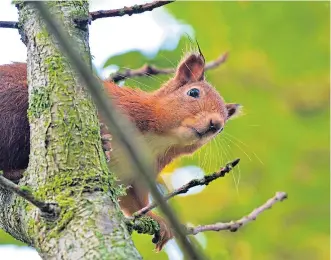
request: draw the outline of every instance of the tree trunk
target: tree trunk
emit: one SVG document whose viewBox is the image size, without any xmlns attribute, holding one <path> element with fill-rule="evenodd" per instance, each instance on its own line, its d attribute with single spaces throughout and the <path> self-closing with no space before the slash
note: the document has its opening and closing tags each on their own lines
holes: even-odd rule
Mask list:
<svg viewBox="0 0 331 260">
<path fill-rule="evenodd" d="M 19 25 L 22 39 L 27 46 L 27 52 L 29 95 L 29 106 L 28 113 L 31 130 L 31 149 L 29 166 L 20 185 L 31 187 L 34 195 L 44 201 L 57 203 L 61 209 L 59 217 L 55 221 L 41 216 L 40 211 L 23 199 L 5 190 L 0 189 L 0 226 L 13 236 L 37 249 L 43 259 L 142 259 L 134 246 L 117 202 L 117 196 L 121 191 L 116 187 L 114 175 L 109 172 L 101 145 L 98 119 L 96 109 L 77 76 L 72 70 L 68 61 L 62 54 L 58 45 L 48 33 L 36 10 L 28 3 L 21 2 L 16 5 L 19 10 L 20 21 Z M 74 41 L 75 47 L 90 65 L 89 34 L 87 22 L 76 24 L 72 21 L 78 18 L 88 20 L 88 1 L 73 2 L 69 1 L 55 2 L 46 2 L 52 14 L 63 23 Z"/>
</svg>

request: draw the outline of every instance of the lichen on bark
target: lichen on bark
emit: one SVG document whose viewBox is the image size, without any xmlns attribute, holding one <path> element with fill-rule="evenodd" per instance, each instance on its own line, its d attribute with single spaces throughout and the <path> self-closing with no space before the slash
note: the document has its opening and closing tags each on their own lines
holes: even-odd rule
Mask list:
<svg viewBox="0 0 331 260">
<path fill-rule="evenodd" d="M 117 202 L 117 196 L 121 190 L 116 186 L 114 174 L 110 173 L 101 147 L 100 130 L 96 109 L 90 97 L 58 45 L 35 10 L 30 4 L 19 2 L 17 6 L 19 10 L 19 26 L 22 37 L 27 46 L 27 53 L 29 96 L 29 105 L 28 114 L 31 132 L 31 148 L 29 166 L 20 184 L 31 188 L 34 195 L 43 200 L 57 203 L 62 211 L 57 221 L 50 221 L 41 217 L 39 211 L 22 199 L 5 190 L 0 190 L 0 226 L 15 237 L 36 248 L 43 259 L 81 259 L 140 259 L 141 257 L 134 246 Z M 88 38 L 88 24 L 75 26 L 73 20 L 85 18 L 88 22 L 88 1 L 62 1 L 60 2 L 46 2 L 51 12 L 62 23 L 73 40 L 75 47 L 87 63 L 91 66 Z"/>
</svg>

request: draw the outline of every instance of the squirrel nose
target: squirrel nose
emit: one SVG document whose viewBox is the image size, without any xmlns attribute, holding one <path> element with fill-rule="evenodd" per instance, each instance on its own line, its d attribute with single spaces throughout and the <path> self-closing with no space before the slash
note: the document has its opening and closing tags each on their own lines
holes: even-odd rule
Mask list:
<svg viewBox="0 0 331 260">
<path fill-rule="evenodd" d="M 214 132 L 212 133 L 221 132 L 223 129 L 221 122 L 214 120 L 211 119 L 210 122 L 209 127 L 209 131 Z"/>
</svg>

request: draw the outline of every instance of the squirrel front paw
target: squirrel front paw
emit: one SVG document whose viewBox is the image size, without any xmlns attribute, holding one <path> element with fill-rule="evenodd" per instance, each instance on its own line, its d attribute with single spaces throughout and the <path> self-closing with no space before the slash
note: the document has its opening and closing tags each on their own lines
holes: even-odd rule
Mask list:
<svg viewBox="0 0 331 260">
<path fill-rule="evenodd" d="M 168 241 L 174 237 L 174 234 L 168 222 L 163 218 L 153 213 L 148 213 L 149 216 L 159 223 L 160 227 L 160 229 L 159 233 L 155 236 L 154 237 L 152 242 L 156 244 L 156 248 L 155 248 L 157 252 L 160 252 L 164 246 Z"/>
<path fill-rule="evenodd" d="M 23 177 L 23 174 L 25 170 L 11 170 L 7 171 L 3 171 L 3 176 L 8 179 L 17 184 L 18 184 L 19 180 Z"/>
</svg>

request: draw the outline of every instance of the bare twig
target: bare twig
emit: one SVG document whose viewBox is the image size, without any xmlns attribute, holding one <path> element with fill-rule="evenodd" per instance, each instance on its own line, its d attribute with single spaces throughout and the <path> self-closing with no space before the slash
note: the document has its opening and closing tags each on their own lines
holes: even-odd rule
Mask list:
<svg viewBox="0 0 331 260">
<path fill-rule="evenodd" d="M 92 12 L 89 13 L 89 23 L 97 19 L 103 18 L 114 17 L 118 17 L 126 15 L 130 16 L 134 14 L 138 14 L 143 13 L 147 11 L 151 11 L 156 8 L 163 6 L 170 3 L 174 2 L 174 0 L 170 1 L 165 1 L 161 0 L 163 1 L 154 1 L 150 3 L 143 4 L 120 8 L 121 9 L 104 10 L 100 10 Z M 0 28 L 8 28 L 17 29 L 18 27 L 18 22 L 8 21 L 0 21 Z M 75 20 L 75 22 L 79 23 L 84 21 Z"/>
<path fill-rule="evenodd" d="M 115 108 L 111 100 L 105 97 L 102 86 L 98 80 L 93 75 L 90 68 L 73 47 L 74 43 L 71 39 L 70 35 L 63 29 L 63 25 L 54 19 L 43 2 L 31 2 L 38 10 L 49 30 L 54 36 L 54 38 L 59 44 L 71 63 L 72 67 L 76 71 L 94 99 L 100 112 L 103 116 L 106 124 L 113 131 L 112 133 L 122 145 L 139 178 L 145 182 L 146 186 L 150 188 L 150 191 L 153 197 L 158 203 L 160 208 L 173 228 L 177 238 L 190 259 L 204 259 L 201 252 L 188 241 L 183 226 L 179 223 L 178 218 L 171 209 L 169 205 L 165 201 L 157 188 L 154 180 L 150 175 L 155 171 L 150 159 L 151 155 L 150 150 L 146 143 L 140 140 L 138 132 L 131 122 Z"/>
<path fill-rule="evenodd" d="M 0 28 L 6 28 L 17 29 L 18 27 L 18 23 L 13 21 L 0 21 Z"/>
<path fill-rule="evenodd" d="M 287 198 L 287 194 L 284 192 L 277 192 L 275 196 L 269 199 L 266 203 L 252 211 L 248 216 L 245 216 L 238 220 L 225 223 L 220 222 L 218 223 L 207 225 L 203 225 L 192 227 L 186 226 L 186 235 L 195 235 L 201 232 L 210 231 L 215 231 L 228 230 L 235 233 L 239 228 L 256 219 L 259 214 L 266 210 L 271 208 L 276 202 L 282 201 Z M 128 218 L 127 221 L 127 226 L 135 230 L 139 233 L 143 233 L 153 235 L 157 235 L 159 231 L 159 226 L 155 225 L 155 222 L 150 217 L 150 219 L 142 217 L 138 219 Z"/>
<path fill-rule="evenodd" d="M 151 11 L 156 8 L 163 6 L 170 3 L 175 2 L 173 1 L 155 1 L 153 2 L 144 4 L 136 5 L 129 7 L 124 7 L 119 9 L 107 10 L 102 10 L 91 12 L 90 13 L 90 17 L 91 21 L 93 21 L 100 18 L 115 17 L 127 15 L 131 16 L 133 14 L 139 14 L 147 11 Z"/>
<path fill-rule="evenodd" d="M 211 61 L 205 65 L 205 70 L 207 70 L 215 68 L 222 64 L 226 61 L 228 56 L 228 52 L 225 52 L 225 53 L 221 55 L 216 59 L 213 61 Z"/>
<path fill-rule="evenodd" d="M 31 191 L 29 187 L 17 185 L 0 174 L 0 186 L 15 193 L 21 197 L 28 201 L 39 209 L 43 215 L 45 217 L 49 219 L 53 219 L 57 217 L 59 212 L 59 210 L 56 204 L 51 203 L 47 203 L 39 200 L 33 196 Z"/>
<path fill-rule="evenodd" d="M 287 198 L 287 194 L 284 192 L 277 192 L 274 197 L 270 198 L 266 203 L 259 207 L 253 210 L 249 215 L 245 216 L 240 219 L 236 221 L 232 221 L 227 223 L 223 223 L 221 222 L 209 225 L 203 225 L 195 227 L 187 227 L 188 234 L 196 235 L 197 234 L 201 232 L 208 231 L 215 231 L 228 230 L 232 232 L 236 232 L 239 228 L 256 219 L 258 215 L 262 213 L 264 211 L 271 208 L 276 202 L 282 201 Z"/>
<path fill-rule="evenodd" d="M 183 194 L 185 193 L 190 189 L 194 187 L 199 186 L 207 185 L 211 182 L 221 177 L 224 177 L 226 173 L 228 173 L 239 163 L 240 159 L 239 158 L 227 164 L 217 172 L 215 172 L 209 175 L 207 175 L 202 178 L 198 179 L 194 179 L 189 182 L 181 187 L 168 194 L 164 196 L 164 200 L 166 201 L 175 196 L 179 194 Z M 139 218 L 156 207 L 158 206 L 156 202 L 153 202 L 133 214 L 134 218 Z"/>
<path fill-rule="evenodd" d="M 140 68 L 136 69 L 132 69 L 132 70 L 128 69 L 122 72 L 117 72 L 110 76 L 107 80 L 110 81 L 118 82 L 125 79 L 130 78 L 139 77 L 149 75 L 157 75 L 164 74 L 162 75 L 174 73 L 176 70 L 176 68 L 158 68 L 152 65 L 145 64 L 145 65 Z M 224 53 L 214 60 L 209 62 L 205 65 L 205 70 L 207 70 L 215 68 L 219 66 L 225 62 L 228 56 L 228 53 Z"/>
<path fill-rule="evenodd" d="M 158 68 L 152 65 L 146 64 L 140 68 L 136 69 L 127 69 L 122 72 L 117 72 L 111 75 L 107 80 L 107 81 L 111 81 L 118 82 L 122 80 L 130 78 L 146 76 L 151 75 L 170 74 L 175 72 L 175 68 L 163 68 L 165 69 Z"/>
</svg>

